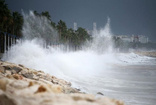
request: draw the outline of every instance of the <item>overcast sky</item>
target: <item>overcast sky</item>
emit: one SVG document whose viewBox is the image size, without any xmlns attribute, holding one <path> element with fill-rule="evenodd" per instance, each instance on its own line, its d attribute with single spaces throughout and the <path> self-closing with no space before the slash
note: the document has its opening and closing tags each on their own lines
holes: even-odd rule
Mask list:
<svg viewBox="0 0 156 105">
<path fill-rule="evenodd" d="M 9 8 L 13 11 L 17 11 L 21 12 L 21 8 L 22 9 L 27 12 L 30 10 L 35 10 L 39 12 L 39 13 L 43 11 L 49 11 L 53 21 L 57 23 L 60 19 L 66 22 L 67 26 L 73 28 L 73 23 L 76 22 L 78 26 L 78 27 L 82 27 L 88 29 L 92 29 L 93 25 L 93 21 L 97 23 L 97 28 L 104 27 L 107 21 L 107 17 L 110 17 L 111 21 L 111 27 L 113 34 L 118 35 L 133 35 L 131 34 L 138 35 L 144 35 L 149 37 L 149 39 L 156 42 L 156 0 L 6 0 L 6 4 L 7 3 Z"/>
</svg>

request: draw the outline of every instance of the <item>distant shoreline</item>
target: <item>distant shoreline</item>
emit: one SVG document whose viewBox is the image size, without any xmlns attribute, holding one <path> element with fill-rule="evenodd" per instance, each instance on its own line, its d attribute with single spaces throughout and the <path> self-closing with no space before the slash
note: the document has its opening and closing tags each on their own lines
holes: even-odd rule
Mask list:
<svg viewBox="0 0 156 105">
<path fill-rule="evenodd" d="M 156 51 L 141 51 L 137 52 L 134 52 L 139 55 L 151 57 L 155 57 L 156 59 Z"/>
</svg>

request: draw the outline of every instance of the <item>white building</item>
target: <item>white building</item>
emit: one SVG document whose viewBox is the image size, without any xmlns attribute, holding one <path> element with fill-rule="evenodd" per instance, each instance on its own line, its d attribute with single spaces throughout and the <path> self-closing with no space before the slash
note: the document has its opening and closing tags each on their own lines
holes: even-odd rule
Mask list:
<svg viewBox="0 0 156 105">
<path fill-rule="evenodd" d="M 132 42 L 132 37 L 130 36 L 125 35 L 122 35 L 118 36 L 118 37 L 125 42 Z"/>
<path fill-rule="evenodd" d="M 137 35 L 133 35 L 131 36 L 132 42 L 139 42 L 139 36 Z"/>
<path fill-rule="evenodd" d="M 74 31 L 78 30 L 77 29 L 77 24 L 78 23 L 74 22 Z"/>
<path fill-rule="evenodd" d="M 142 43 L 148 43 L 148 37 L 140 35 L 139 38 L 139 42 Z"/>
<path fill-rule="evenodd" d="M 93 24 L 93 31 L 96 31 L 97 30 L 97 26 L 95 21 Z"/>
<path fill-rule="evenodd" d="M 121 36 L 116 36 L 118 37 L 125 42 L 137 42 L 144 43 L 148 43 L 148 37 L 141 35 L 137 36 L 139 35 L 134 35 L 130 36 L 126 35 L 119 35 Z"/>
</svg>

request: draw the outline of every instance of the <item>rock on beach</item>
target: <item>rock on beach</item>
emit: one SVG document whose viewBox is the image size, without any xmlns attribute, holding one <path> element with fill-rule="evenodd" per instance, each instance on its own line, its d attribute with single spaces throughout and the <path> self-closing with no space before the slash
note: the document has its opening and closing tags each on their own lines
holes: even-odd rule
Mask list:
<svg viewBox="0 0 156 105">
<path fill-rule="evenodd" d="M 32 69 L 26 67 L 20 64 L 19 65 L 7 62 L 0 61 L 0 105 L 123 105 L 125 104 L 121 101 L 114 99 L 108 98 L 104 96 L 102 96 L 98 98 L 95 96 L 90 94 L 86 94 L 81 92 L 77 89 L 71 87 L 71 83 L 66 81 L 62 79 L 59 79 L 56 77 L 43 72 L 44 71 L 39 71 Z"/>
</svg>

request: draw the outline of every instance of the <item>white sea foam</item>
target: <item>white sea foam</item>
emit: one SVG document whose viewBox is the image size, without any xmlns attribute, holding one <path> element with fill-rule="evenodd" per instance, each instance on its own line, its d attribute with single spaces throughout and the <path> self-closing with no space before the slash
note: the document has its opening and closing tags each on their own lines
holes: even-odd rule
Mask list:
<svg viewBox="0 0 156 105">
<path fill-rule="evenodd" d="M 109 68 L 108 64 L 114 63 L 116 60 L 112 54 L 111 53 L 113 48 L 112 46 L 111 35 L 110 24 L 110 20 L 109 18 L 105 28 L 104 28 L 98 31 L 99 30 L 97 30 L 94 36 L 92 43 L 89 43 L 89 47 L 85 48 L 84 50 L 74 51 L 68 51 L 64 52 L 64 46 L 62 45 L 55 44 L 58 43 L 58 35 L 55 29 L 54 29 L 50 26 L 50 22 L 44 17 L 39 17 L 34 15 L 32 11 L 28 14 L 24 14 L 24 21 L 23 30 L 24 40 L 11 48 L 4 56 L 3 59 L 14 63 L 20 63 L 25 65 L 31 68 L 40 69 L 44 70 L 45 71 L 54 75 L 58 75 L 63 74 L 76 77 L 83 77 L 83 75 L 88 75 L 96 73 L 99 71 L 105 70 Z M 48 48 L 43 47 L 45 42 L 45 41 L 49 40 L 47 41 L 51 43 L 55 43 Z"/>
</svg>

